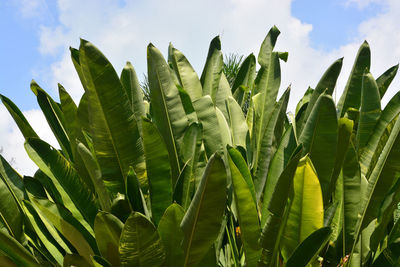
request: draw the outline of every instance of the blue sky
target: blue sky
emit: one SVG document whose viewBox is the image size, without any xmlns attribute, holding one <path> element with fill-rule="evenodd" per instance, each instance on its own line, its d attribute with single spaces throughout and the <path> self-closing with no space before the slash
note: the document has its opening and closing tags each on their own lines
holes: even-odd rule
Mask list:
<svg viewBox="0 0 400 267">
<path fill-rule="evenodd" d="M 387 69 L 400 62 L 400 0 L 242 0 L 145 0 L 9 0 L 0 2 L 0 93 L 10 98 L 20 107 L 39 135 L 45 140 L 56 146 L 55 140 L 38 108 L 35 97 L 28 87 L 33 78 L 57 100 L 57 82 L 63 84 L 77 102 L 83 91 L 69 57 L 69 46 L 78 47 L 80 37 L 92 42 L 101 49 L 119 72 L 127 60 L 133 63 L 141 80 L 146 69 L 146 46 L 150 41 L 166 54 L 169 41 L 185 54 L 196 70 L 200 74 L 207 53 L 209 41 L 217 35 L 221 35 L 222 49 L 225 53 L 234 52 L 245 55 L 253 52 L 257 55 L 260 44 L 271 26 L 277 25 L 281 32 L 277 45 L 277 50 L 289 52 L 289 61 L 282 65 L 282 90 L 292 83 L 291 99 L 289 109 L 293 108 L 308 86 L 315 86 L 325 69 L 337 58 L 344 57 L 344 65 L 337 86 L 338 97 L 342 91 L 359 45 L 366 39 L 370 43 L 372 54 L 372 73 L 376 78 Z M 0 148 L 7 159 L 13 159 L 16 167 L 32 172 L 35 168 L 27 157 L 23 147 L 23 138 L 5 109 L 0 104 Z M 388 100 L 400 87 L 398 76 L 384 101 Z"/>
</svg>

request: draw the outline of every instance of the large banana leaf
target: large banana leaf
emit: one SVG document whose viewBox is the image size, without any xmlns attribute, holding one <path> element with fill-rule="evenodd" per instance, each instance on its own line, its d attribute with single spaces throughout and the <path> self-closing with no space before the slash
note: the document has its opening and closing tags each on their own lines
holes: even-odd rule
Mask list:
<svg viewBox="0 0 400 267">
<path fill-rule="evenodd" d="M 276 150 L 280 141 L 283 132 L 284 120 L 286 116 L 286 111 L 289 99 L 290 91 L 289 87 L 284 93 L 278 103 L 276 103 L 271 115 L 268 123 L 263 131 L 263 136 L 260 144 L 256 148 L 258 152 L 258 156 L 255 168 L 254 173 L 254 182 L 256 193 L 257 199 L 259 200 L 264 189 L 269 167 L 272 157 Z"/>
<path fill-rule="evenodd" d="M 299 138 L 299 143 L 303 143 L 303 155 L 309 152 L 309 156 L 317 172 L 323 195 L 324 204 L 326 205 L 330 197 L 329 193 L 329 189 L 331 181 L 331 177 L 335 163 L 335 157 L 337 149 L 337 138 L 338 126 L 335 105 L 330 95 L 322 94 L 317 101 L 309 117 Z"/>
<path fill-rule="evenodd" d="M 343 251 L 346 256 L 351 252 L 351 250 L 356 238 L 355 234 L 358 219 L 358 215 L 356 211 L 360 209 L 361 181 L 361 177 L 360 166 L 359 166 L 357 153 L 353 145 L 354 144 L 350 144 L 346 154 L 341 173 L 342 177 L 342 181 L 343 215 L 343 221 L 342 225 L 343 229 Z"/>
<path fill-rule="evenodd" d="M 36 82 L 32 79 L 31 86 L 31 90 L 33 91 L 37 98 L 38 103 L 49 125 L 62 149 L 64 156 L 68 159 L 73 159 L 70 141 L 66 130 L 66 126 L 64 115 L 58 103 L 55 102 Z"/>
<path fill-rule="evenodd" d="M 356 142 L 356 147 L 360 152 L 366 146 L 368 141 L 371 134 L 374 130 L 377 122 L 381 114 L 380 96 L 379 94 L 378 87 L 374 79 L 370 73 L 365 73 L 362 80 L 361 97 L 361 103 L 360 107 L 359 120 L 357 129 Z"/>
<path fill-rule="evenodd" d="M 251 136 L 253 141 L 252 149 L 254 154 L 253 159 L 254 171 L 256 171 L 258 166 L 257 165 L 260 158 L 261 149 L 260 148 L 264 137 L 265 129 L 269 122 L 272 115 L 281 80 L 279 57 L 277 52 L 273 52 L 271 56 L 270 63 L 266 69 L 261 68 L 258 73 L 259 80 L 256 79 L 256 87 L 260 92 L 252 97 L 254 116 L 254 129 Z M 260 74 L 262 72 L 265 74 Z"/>
<path fill-rule="evenodd" d="M 19 266 L 24 267 L 40 267 L 39 263 L 31 253 L 26 249 L 16 240 L 5 232 L 4 230 L 0 230 L 0 251 L 6 255 L 15 263 Z"/>
<path fill-rule="evenodd" d="M 377 83 L 379 89 L 379 93 L 381 98 L 382 99 L 386 92 L 393 79 L 394 79 L 397 73 L 399 66 L 399 64 L 396 65 L 390 68 L 386 71 L 380 76 L 376 79 L 376 83 Z"/>
<path fill-rule="evenodd" d="M 198 164 L 200 154 L 200 150 L 202 142 L 202 130 L 201 125 L 196 123 L 192 123 L 185 132 L 182 144 L 181 157 L 185 163 L 185 167 L 182 172 L 179 179 L 176 184 L 174 190 L 174 198 L 185 210 L 189 207 L 194 188 L 196 177 L 196 172 Z"/>
<path fill-rule="evenodd" d="M 85 147 L 82 143 L 78 142 L 77 147 L 78 152 L 80 156 L 83 160 L 94 187 L 99 205 L 105 211 L 111 211 L 111 199 L 108 192 L 102 179 L 100 167 L 98 163 L 89 149 Z"/>
<path fill-rule="evenodd" d="M 261 252 L 261 248 L 258 243 L 258 239 L 261 232 L 257 209 L 256 202 L 252 201 L 253 196 L 251 188 L 234 163 L 230 156 L 228 158 L 231 174 L 234 197 L 237 209 L 237 213 L 240 229 L 240 234 L 244 249 L 246 266 L 256 266 Z M 241 153 L 233 148 L 229 148 L 229 154 Z"/>
<path fill-rule="evenodd" d="M 74 165 L 79 174 L 86 184 L 91 190 L 94 190 L 94 186 L 87 170 L 84 162 L 77 150 L 77 139 L 84 140 L 84 138 L 81 127 L 78 117 L 78 108 L 71 97 L 62 85 L 58 84 L 59 93 L 60 101 L 60 107 L 63 113 L 65 121 L 65 129 L 68 135 L 72 153 Z"/>
<path fill-rule="evenodd" d="M 298 147 L 293 153 L 290 160 L 278 179 L 272 195 L 268 203 L 263 203 L 262 219 L 262 223 L 264 223 L 262 232 L 259 241 L 262 248 L 262 256 L 260 260 L 264 266 L 273 266 L 279 251 L 284 232 L 286 221 L 290 214 L 287 206 L 289 195 L 292 189 L 293 180 L 298 170 L 298 165 L 302 152 L 302 148 Z"/>
<path fill-rule="evenodd" d="M 183 251 L 181 245 L 183 238 L 183 233 L 180 227 L 180 224 L 184 216 L 184 209 L 179 205 L 173 202 L 166 210 L 164 214 L 159 223 L 157 230 L 160 236 L 162 242 L 164 246 L 166 255 L 166 264 L 165 266 L 169 267 L 182 266 L 183 262 Z"/>
<path fill-rule="evenodd" d="M 119 247 L 119 243 L 122 230 L 123 224 L 118 218 L 111 214 L 106 212 L 100 211 L 96 216 L 94 226 L 94 230 L 97 244 L 100 252 L 103 257 L 115 267 L 120 266 Z"/>
<path fill-rule="evenodd" d="M 323 227 L 324 214 L 322 193 L 318 177 L 310 158 L 307 156 L 300 161 L 295 174 L 293 182 L 294 192 L 285 229 L 283 233 L 282 242 L 282 247 L 281 251 L 284 259 L 288 260 L 297 246 L 307 238 L 311 233 L 320 228 Z"/>
<path fill-rule="evenodd" d="M 349 108 L 359 109 L 361 102 L 361 96 L 362 78 L 364 73 L 366 69 L 369 70 L 370 66 L 370 50 L 369 45 L 365 40 L 359 49 L 350 75 L 342 95 L 339 101 L 337 106 L 339 113 L 340 117 L 344 116 Z"/>
<path fill-rule="evenodd" d="M 203 94 L 203 89 L 197 74 L 191 65 L 186 58 L 180 51 L 176 49 L 170 44 L 171 53 L 170 58 L 172 65 L 173 69 L 174 69 L 178 79 L 184 90 L 189 94 L 190 98 L 194 101 L 201 97 Z"/>
<path fill-rule="evenodd" d="M 180 143 L 185 130 L 188 125 L 188 120 L 185 113 L 183 105 L 179 96 L 179 92 L 171 76 L 169 66 L 165 61 L 160 51 L 151 44 L 147 47 L 148 59 L 148 75 L 150 90 L 151 107 L 153 120 L 165 142 L 168 151 L 172 175 L 172 181 L 176 181 L 179 175 L 181 168 L 179 160 Z"/>
<path fill-rule="evenodd" d="M 369 139 L 368 144 L 361 153 L 360 158 L 360 162 L 362 174 L 368 177 L 372 171 L 382 151 L 384 144 L 380 141 L 382 136 L 384 132 L 388 126 L 398 115 L 400 111 L 400 91 L 392 97 L 382 112 L 374 130 Z"/>
<path fill-rule="evenodd" d="M 127 62 L 121 73 L 120 79 L 123 86 L 127 94 L 129 100 L 131 104 L 133 113 L 136 121 L 138 125 L 139 132 L 141 135 L 142 131 L 141 122 L 141 118 L 146 115 L 144 101 L 143 102 L 144 95 L 139 83 L 136 73 L 131 63 Z"/>
<path fill-rule="evenodd" d="M 244 148 L 246 147 L 246 138 L 248 134 L 248 128 L 247 123 L 241 108 L 240 106 L 233 97 L 229 97 L 226 101 L 226 107 L 228 114 L 228 121 L 230 130 L 232 137 L 232 141 L 233 145 L 238 146 L 240 146 Z"/>
<path fill-rule="evenodd" d="M 204 96 L 193 102 L 193 106 L 197 114 L 199 121 L 202 125 L 203 129 L 203 137 L 205 150 L 208 158 L 215 152 L 223 149 L 221 135 L 216 129 L 219 129 L 218 118 L 217 120 L 216 110 L 213 104 L 212 100 L 210 96 Z"/>
<path fill-rule="evenodd" d="M 8 183 L 5 182 L 5 177 L 0 173 L 1 180 L 0 181 L 0 220 L 1 224 L 5 226 L 9 232 L 9 234 L 17 240 L 22 241 L 23 239 L 23 212 L 19 205 L 20 205 L 15 198 L 13 193 L 8 186 Z"/>
<path fill-rule="evenodd" d="M 128 172 L 129 166 L 133 166 L 139 177 L 142 178 L 144 174 L 143 152 L 140 144 L 140 136 L 137 124 L 133 114 L 129 100 L 117 74 L 111 64 L 99 50 L 92 44 L 82 39 L 79 51 L 79 58 L 87 89 L 89 106 L 89 118 L 91 130 L 91 135 L 96 154 L 96 158 L 101 168 L 102 174 L 102 178 L 105 182 L 106 187 L 113 193 L 124 192 L 124 178 Z"/>
<path fill-rule="evenodd" d="M 167 149 L 155 125 L 145 118 L 142 121 L 143 133 L 143 139 L 147 172 L 150 192 L 151 206 L 153 220 L 157 226 L 157 224 L 167 208 L 172 202 L 173 183 L 175 182 L 171 180 L 171 167 Z"/>
<path fill-rule="evenodd" d="M 190 206 L 183 219 L 181 225 L 184 235 L 183 245 L 184 251 L 184 266 L 196 266 L 206 254 L 217 237 L 219 232 L 226 203 L 226 190 L 227 176 L 224 162 L 219 154 L 214 154 L 209 160 L 205 171 L 199 186 L 197 189 Z"/>
<path fill-rule="evenodd" d="M 354 124 L 352 120 L 343 117 L 338 120 L 338 132 L 337 151 L 336 155 L 335 164 L 330 180 L 331 180 L 329 192 L 330 195 L 335 189 L 336 187 L 336 182 L 342 168 L 345 158 L 347 150 L 349 146 L 352 133 Z"/>
<path fill-rule="evenodd" d="M 261 216 L 261 225 L 264 226 L 267 216 L 267 211 L 269 204 L 277 183 L 281 175 L 286 168 L 291 157 L 297 146 L 296 140 L 294 134 L 293 128 L 289 127 L 285 132 L 278 147 L 276 152 L 272 158 L 264 190 L 263 196 L 263 200 Z"/>
<path fill-rule="evenodd" d="M 164 248 L 160 239 L 160 237 L 154 225 L 143 215 L 137 212 L 133 212 L 128 218 L 121 233 L 119 248 L 121 262 L 121 266 L 132 266 L 143 267 L 152 266 L 156 267 L 165 265 L 165 255 Z"/>
<path fill-rule="evenodd" d="M 380 207 L 385 196 L 385 194 L 400 177 L 400 167 L 398 163 L 398 159 L 400 156 L 400 120 L 397 120 L 394 125 L 390 125 L 387 127 L 393 127 L 388 139 L 374 169 L 373 170 L 368 180 L 368 184 L 366 190 L 362 196 L 362 202 L 361 225 L 360 224 L 361 229 L 368 225 L 372 220 L 378 216 Z"/>
<path fill-rule="evenodd" d="M 73 213 L 80 222 L 86 225 L 80 218 L 83 216 L 89 225 L 93 225 L 97 210 L 97 205 L 93 194 L 85 185 L 80 178 L 71 164 L 55 149 L 42 140 L 34 138 L 29 138 L 24 145 L 29 156 L 46 175 L 51 178 L 62 198 L 65 206 Z M 74 204 L 70 203 L 71 199 Z"/>
<path fill-rule="evenodd" d="M 61 265 L 62 265 L 64 256 L 62 255 L 65 253 L 71 253 L 71 251 L 54 227 L 44 218 L 41 214 L 37 213 L 30 201 L 24 201 L 23 205 L 26 218 L 38 237 L 53 259 Z"/>
<path fill-rule="evenodd" d="M 53 203 L 47 199 L 43 199 L 31 198 L 32 202 L 37 209 L 47 220 L 51 222 L 56 229 L 67 239 L 78 252 L 78 253 L 88 261 L 90 261 L 90 256 L 94 255 L 94 251 L 98 253 L 96 242 L 94 236 L 87 231 L 85 229 L 71 214 L 68 210 L 63 207 Z"/>
<path fill-rule="evenodd" d="M 208 95 L 209 94 L 214 104 L 216 101 L 217 90 L 218 90 L 223 69 L 223 58 L 221 50 L 221 43 L 218 35 L 210 43 L 209 49 L 206 61 L 200 80 L 203 88 L 203 96 Z"/>
</svg>

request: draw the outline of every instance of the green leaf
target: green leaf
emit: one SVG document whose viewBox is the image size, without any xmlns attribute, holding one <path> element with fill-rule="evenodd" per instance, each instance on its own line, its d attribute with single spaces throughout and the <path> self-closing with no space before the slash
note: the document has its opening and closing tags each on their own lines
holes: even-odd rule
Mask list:
<svg viewBox="0 0 400 267">
<path fill-rule="evenodd" d="M 111 207 L 111 200 L 108 192 L 102 179 L 100 167 L 98 163 L 89 149 L 85 147 L 82 143 L 78 142 L 77 149 L 79 154 L 82 158 L 85 165 L 88 171 L 97 196 L 98 201 L 102 210 L 106 211 L 110 211 Z"/>
<path fill-rule="evenodd" d="M 137 212 L 134 212 L 128 217 L 121 234 L 119 249 L 121 262 L 121 266 L 136 266 L 140 267 L 155 266 L 164 266 L 165 262 L 165 252 L 159 235 L 154 225 L 143 215 Z"/>
<path fill-rule="evenodd" d="M 218 90 L 223 69 L 223 56 L 221 50 L 221 43 L 218 35 L 210 43 L 209 49 L 206 61 L 200 80 L 203 88 L 203 96 L 210 95 L 213 103 L 216 103 L 216 99 L 217 91 Z"/>
<path fill-rule="evenodd" d="M 267 177 L 263 195 L 263 200 L 261 216 L 261 225 L 264 226 L 267 216 L 267 212 L 271 198 L 275 190 L 275 188 L 281 175 L 287 167 L 290 160 L 297 146 L 294 134 L 293 127 L 289 127 L 285 132 L 278 147 L 276 152 L 272 158 Z M 295 164 L 294 168 L 296 168 L 297 164 Z"/>
<path fill-rule="evenodd" d="M 359 49 L 350 75 L 342 95 L 339 101 L 337 106 L 340 116 L 342 118 L 349 108 L 359 109 L 361 102 L 361 96 L 362 80 L 365 69 L 369 70 L 370 66 L 370 50 L 369 45 L 365 40 Z"/>
<path fill-rule="evenodd" d="M 248 188 L 249 189 L 253 200 L 255 204 L 257 203 L 256 198 L 254 186 L 251 174 L 245 160 L 239 151 L 240 150 L 230 147 L 228 147 L 228 151 L 230 159 L 234 165 L 240 173 L 241 177 L 246 181 Z"/>
<path fill-rule="evenodd" d="M 120 266 L 119 247 L 119 243 L 122 230 L 123 224 L 118 218 L 111 214 L 106 212 L 100 211 L 96 216 L 94 226 L 94 230 L 97 244 L 100 252 L 103 257 L 114 266 Z"/>
<path fill-rule="evenodd" d="M 138 126 L 139 131 L 140 135 L 142 131 L 141 120 L 142 117 L 146 116 L 144 102 L 143 100 L 144 96 L 143 92 L 141 88 L 134 68 L 130 62 L 127 62 L 125 66 L 122 71 L 120 79 L 124 89 L 132 106 L 132 110 L 135 117 L 136 122 Z"/>
<path fill-rule="evenodd" d="M 218 123 L 219 129 L 218 133 L 219 132 L 221 136 L 222 146 L 225 147 L 226 147 L 227 144 L 232 145 L 232 139 L 231 134 L 228 123 L 225 118 L 226 118 L 223 114 L 223 113 L 217 106 L 215 109 Z"/>
<path fill-rule="evenodd" d="M 189 95 L 193 102 L 202 96 L 202 86 L 198 77 L 198 76 L 191 65 L 187 59 L 180 51 L 176 49 L 170 43 L 170 49 L 172 49 L 171 57 L 170 57 L 173 69 L 174 69 L 178 79 L 183 88 Z"/>
<path fill-rule="evenodd" d="M 172 181 L 175 182 L 179 175 L 181 168 L 179 160 L 180 143 L 185 130 L 188 125 L 188 120 L 183 105 L 179 96 L 179 92 L 170 74 L 170 68 L 165 61 L 160 51 L 151 44 L 147 47 L 148 59 L 148 74 L 150 89 L 151 106 L 152 114 L 152 118 L 160 133 L 166 145 L 169 156 L 170 163 L 172 174 Z"/>
<path fill-rule="evenodd" d="M 73 157 L 69 139 L 68 135 L 66 131 L 64 115 L 58 103 L 57 103 L 36 83 L 33 79 L 31 82 L 31 90 L 33 91 L 37 98 L 38 103 L 52 131 L 64 153 L 64 156 L 68 159 L 72 159 Z"/>
<path fill-rule="evenodd" d="M 192 123 L 185 132 L 185 135 L 183 139 L 182 144 L 181 157 L 184 162 L 186 162 L 185 167 L 182 171 L 179 179 L 175 185 L 174 192 L 174 200 L 181 204 L 185 210 L 189 207 L 191 199 L 192 194 L 193 194 L 197 168 L 199 159 L 201 146 L 202 142 L 202 129 L 201 124 Z"/>
<path fill-rule="evenodd" d="M 342 168 L 349 145 L 353 129 L 354 123 L 353 121 L 347 118 L 340 118 L 338 121 L 338 132 L 337 151 L 335 160 L 335 164 L 334 168 L 332 172 L 331 181 L 329 192 L 330 195 L 335 189 L 336 187 L 336 182 Z"/>
<path fill-rule="evenodd" d="M 0 251 L 1 251 L 6 255 L 15 263 L 19 266 L 24 267 L 40 267 L 39 263 L 33 255 L 28 252 L 20 243 L 9 235 L 3 230 L 0 230 Z"/>
<path fill-rule="evenodd" d="M 355 149 L 352 143 L 347 151 L 343 165 L 341 174 L 342 176 L 343 220 L 343 249 L 344 255 L 348 255 L 351 251 L 353 245 L 356 239 L 355 232 L 358 219 L 358 215 L 356 211 L 360 209 L 361 182 L 361 178 L 360 167 L 358 161 L 358 157 Z"/>
<path fill-rule="evenodd" d="M 282 248 L 281 253 L 286 261 L 293 253 L 298 245 L 302 242 L 313 232 L 323 226 L 324 213 L 323 204 L 322 193 L 318 177 L 316 172 L 309 157 L 307 156 L 300 160 L 293 181 L 294 193 L 291 202 L 289 213 L 282 239 Z"/>
<path fill-rule="evenodd" d="M 127 176 L 126 187 L 127 192 L 126 193 L 126 197 L 127 197 L 130 204 L 132 210 L 135 211 L 140 212 L 143 214 L 147 215 L 146 210 L 146 204 L 144 200 L 139 181 L 132 167 L 131 167 Z"/>
<path fill-rule="evenodd" d="M 147 118 L 143 118 L 142 124 L 143 130 L 143 139 L 148 180 L 149 184 L 151 205 L 153 220 L 157 225 L 165 210 L 172 202 L 173 181 L 171 179 L 171 168 L 169 164 L 170 163 L 167 149 L 155 125 L 150 122 Z"/>
<path fill-rule="evenodd" d="M 259 200 L 264 189 L 269 168 L 272 157 L 276 151 L 281 137 L 283 132 L 284 120 L 289 99 L 290 93 L 290 86 L 284 93 L 279 101 L 275 105 L 268 123 L 263 131 L 261 142 L 255 149 L 258 151 L 256 155 L 256 164 L 253 169 L 254 177 L 254 183 L 256 192 L 257 200 Z"/>
<path fill-rule="evenodd" d="M 173 202 L 166 210 L 163 216 L 160 221 L 157 229 L 165 249 L 166 255 L 166 264 L 165 266 L 169 267 L 182 266 L 183 262 L 183 251 L 181 247 L 181 243 L 183 239 L 183 233 L 180 227 L 180 224 L 184 216 L 184 209 L 179 205 Z"/>
<path fill-rule="evenodd" d="M 335 157 L 337 150 L 337 143 L 338 125 L 335 105 L 330 95 L 322 94 L 317 101 L 306 123 L 298 141 L 303 144 L 303 155 L 309 153 L 309 156 L 317 172 L 323 195 L 323 200 L 325 205 L 327 204 L 330 197 L 329 191 L 332 173 L 335 165 Z"/>
<path fill-rule="evenodd" d="M 243 246 L 245 257 L 246 266 L 256 266 L 261 252 L 261 248 L 258 244 L 258 239 L 261 232 L 256 203 L 257 202 L 249 200 L 254 197 L 250 188 L 246 180 L 242 175 L 229 155 L 228 159 L 231 173 L 231 176 L 235 201 L 237 209 L 237 213 L 240 229 L 240 235 Z M 229 154 L 240 153 L 232 148 L 229 149 Z"/>
<path fill-rule="evenodd" d="M 286 267 L 307 266 L 312 260 L 316 258 L 319 252 L 325 245 L 329 241 L 329 237 L 332 231 L 329 227 L 324 227 L 315 231 L 304 240 L 296 249 L 285 265 Z"/>
<path fill-rule="evenodd" d="M 252 92 L 253 96 L 251 100 L 253 103 L 254 116 L 253 120 L 254 124 L 254 129 L 251 137 L 252 139 L 253 161 L 254 174 L 258 167 L 257 164 L 261 157 L 260 154 L 263 150 L 261 148 L 267 126 L 274 112 L 276 98 L 279 90 L 281 79 L 279 58 L 277 53 L 273 52 L 267 69 L 260 68 L 255 83 L 255 88 Z M 251 106 L 250 107 L 249 112 L 253 112 Z M 260 92 L 255 94 L 258 90 Z"/>
<path fill-rule="evenodd" d="M 275 26 L 273 26 L 269 31 L 262 44 L 258 55 L 258 62 L 262 67 L 266 67 L 270 64 L 271 54 L 274 47 L 276 43 L 278 37 L 280 33 L 279 29 Z"/>
<path fill-rule="evenodd" d="M 94 186 L 80 154 L 78 153 L 77 148 L 77 139 L 84 140 L 84 138 L 78 117 L 78 108 L 71 97 L 66 91 L 62 85 L 58 84 L 59 93 L 60 101 L 60 106 L 62 111 L 64 115 L 65 123 L 65 129 L 68 135 L 72 153 L 74 165 L 80 176 L 91 190 L 94 191 Z"/>
<path fill-rule="evenodd" d="M 82 215 L 88 223 L 92 226 L 97 212 L 97 207 L 94 196 L 85 185 L 80 178 L 71 164 L 58 151 L 42 140 L 34 138 L 29 138 L 25 143 L 25 148 L 29 156 L 48 177 L 50 177 L 53 182 L 62 196 L 65 205 L 76 217 L 79 221 L 85 225 L 82 221 Z M 69 202 L 72 200 L 73 204 Z"/>
<path fill-rule="evenodd" d="M 241 108 L 240 106 L 233 97 L 229 97 L 226 101 L 226 107 L 228 114 L 228 121 L 230 130 L 232 137 L 232 141 L 233 145 L 238 146 L 240 146 L 244 148 L 246 147 L 246 139 L 248 132 L 248 128 L 247 123 Z"/>
<path fill-rule="evenodd" d="M 94 251 L 97 251 L 97 248 L 95 238 L 88 232 L 85 229 L 71 214 L 68 210 L 63 207 L 53 203 L 46 199 L 41 199 L 31 198 L 33 203 L 40 211 L 46 219 L 50 221 L 53 225 L 72 245 L 78 252 L 78 253 L 88 261 L 90 261 L 90 255 L 94 255 Z"/>
<path fill-rule="evenodd" d="M 33 206 L 30 201 L 24 201 L 23 206 L 26 220 L 28 220 L 33 230 L 40 240 L 51 256 L 58 264 L 62 265 L 64 256 L 64 253 L 71 253 L 69 248 L 56 230 L 42 215 L 37 212 Z"/>
<path fill-rule="evenodd" d="M 391 131 L 388 139 L 374 169 L 373 170 L 368 180 L 368 184 L 364 194 L 362 196 L 362 206 L 364 210 L 361 214 L 361 229 L 368 225 L 372 220 L 378 216 L 380 207 L 383 200 L 384 200 L 385 194 L 400 177 L 400 166 L 397 159 L 400 157 L 400 120 L 397 120 Z"/>
<path fill-rule="evenodd" d="M 263 227 L 259 242 L 263 249 L 262 256 L 260 260 L 262 262 L 267 266 L 272 266 L 278 254 L 283 236 L 283 232 L 289 213 L 289 209 L 287 208 L 288 198 L 292 188 L 293 181 L 302 152 L 301 146 L 294 151 L 290 160 L 285 167 L 285 168 L 278 178 L 269 202 L 264 202 L 262 208 L 262 221 Z"/>
<path fill-rule="evenodd" d="M 0 222 L 6 227 L 9 232 L 10 236 L 11 236 L 20 241 L 24 240 L 23 239 L 23 215 L 21 206 L 18 199 L 16 199 L 15 195 L 7 182 L 5 177 L 0 173 L 0 200 L 1 198 L 0 205 Z"/>
<path fill-rule="evenodd" d="M 341 70 L 343 62 L 343 58 L 340 58 L 333 63 L 325 72 L 321 78 L 312 94 L 308 103 L 307 108 L 304 115 L 299 123 L 299 126 L 301 130 L 306 122 L 312 110 L 320 95 L 326 92 L 326 94 L 331 95 L 333 92 L 336 85 L 337 80 Z"/>
<path fill-rule="evenodd" d="M 382 139 L 384 133 L 387 128 L 393 121 L 400 112 L 400 92 L 397 92 L 388 103 L 382 112 L 374 130 L 369 140 L 367 145 L 362 152 L 360 156 L 360 162 L 362 174 L 369 177 L 379 157 L 386 142 L 386 140 Z"/>
<path fill-rule="evenodd" d="M 243 106 L 246 98 L 244 94 L 246 93 L 244 91 L 240 89 L 241 85 L 247 88 L 253 88 L 255 76 L 256 74 L 256 60 L 254 55 L 250 54 L 243 62 L 240 67 L 237 75 L 233 83 L 232 88 L 232 95 L 233 93 L 235 99 L 241 107 L 242 106 Z"/>
<path fill-rule="evenodd" d="M 203 129 L 203 137 L 205 150 L 208 158 L 215 152 L 223 149 L 221 136 L 220 132 L 214 129 L 219 129 L 218 118 L 217 120 L 216 110 L 214 106 L 210 96 L 204 96 L 193 102 L 193 105 L 198 117 L 199 121 L 202 125 Z"/>
<path fill-rule="evenodd" d="M 380 98 L 382 99 L 386 92 L 393 79 L 394 79 L 397 73 L 399 66 L 399 64 L 396 65 L 390 68 L 386 71 L 380 76 L 376 79 L 376 82 L 378 86 L 379 90 Z"/>
<path fill-rule="evenodd" d="M 374 130 L 377 122 L 381 114 L 380 96 L 379 95 L 378 87 L 374 79 L 370 73 L 365 73 L 362 80 L 361 97 L 361 102 L 359 120 L 357 129 L 356 140 L 356 148 L 360 151 L 366 146 L 368 141 L 371 134 Z"/>
<path fill-rule="evenodd" d="M 38 136 L 29 123 L 23 114 L 15 104 L 8 98 L 0 94 L 0 98 L 2 102 L 5 106 L 14 120 L 24 137 L 26 139 L 31 137 L 35 137 L 38 138 Z"/>
<path fill-rule="evenodd" d="M 221 76 L 219 85 L 218 89 L 216 93 L 216 97 L 215 104 L 216 108 L 220 109 L 224 116 L 228 122 L 229 118 L 226 103 L 229 97 L 232 97 L 232 91 L 229 83 L 224 73 L 222 73 Z"/>
<path fill-rule="evenodd" d="M 206 254 L 218 235 L 226 202 L 226 190 L 227 176 L 224 163 L 222 159 L 218 154 L 214 154 L 209 160 L 206 169 L 187 212 L 182 220 L 181 227 L 184 233 L 183 247 L 184 247 L 184 266 L 194 266 L 199 263 Z"/>
<path fill-rule="evenodd" d="M 96 114 L 96 116 L 89 116 L 91 131 L 91 135 L 96 154 L 96 158 L 99 163 L 102 173 L 102 177 L 107 188 L 114 194 L 118 192 L 124 192 L 124 182 L 130 166 L 133 166 L 140 179 L 144 176 L 144 164 L 142 156 L 143 152 L 140 143 L 140 136 L 137 124 L 133 114 L 129 100 L 116 72 L 110 63 L 100 51 L 93 44 L 81 39 L 79 54 L 79 58 L 87 89 L 90 114 Z"/>
</svg>

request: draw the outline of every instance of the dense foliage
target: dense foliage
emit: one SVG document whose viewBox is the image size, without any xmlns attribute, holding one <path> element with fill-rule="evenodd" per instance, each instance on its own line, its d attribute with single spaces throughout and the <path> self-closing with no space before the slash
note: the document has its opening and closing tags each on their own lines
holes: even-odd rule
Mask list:
<svg viewBox="0 0 400 267">
<path fill-rule="evenodd" d="M 199 78 L 184 55 L 171 45 L 167 62 L 158 49 L 151 44 L 147 48 L 148 70 L 148 99 L 144 95 L 133 68 L 128 61 L 120 76 L 101 52 L 90 42 L 82 40 L 79 50 L 71 48 L 71 57 L 85 92 L 77 106 L 63 87 L 59 85 L 59 104 L 33 81 L 30 86 L 61 148 L 57 149 L 40 139 L 19 109 L 4 95 L 1 99 L 25 137 L 25 149 L 39 168 L 33 177 L 21 176 L 1 156 L 0 165 L 0 266 L 289 266 L 394 266 L 400 263 L 400 222 L 394 222 L 393 213 L 400 199 L 400 119 L 400 93 L 396 94 L 382 110 L 381 100 L 399 68 L 395 65 L 375 80 L 370 72 L 370 50 L 366 41 L 361 45 L 342 96 L 336 106 L 331 96 L 342 66 L 342 58 L 335 61 L 326 71 L 314 89 L 309 88 L 296 107 L 295 114 L 287 113 L 290 87 L 277 99 L 281 81 L 280 64 L 288 59 L 289 54 L 273 51 L 280 31 L 274 26 L 263 41 L 257 60 L 260 66 L 256 72 L 256 57 L 252 54 L 243 60 L 238 70 L 232 70 L 231 84 L 223 72 L 224 64 L 219 37 L 214 38 L 211 42 L 204 69 Z"/>
</svg>

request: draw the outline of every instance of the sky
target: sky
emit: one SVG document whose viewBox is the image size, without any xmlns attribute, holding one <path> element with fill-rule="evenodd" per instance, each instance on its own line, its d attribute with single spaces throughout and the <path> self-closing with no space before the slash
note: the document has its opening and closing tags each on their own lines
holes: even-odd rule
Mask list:
<svg viewBox="0 0 400 267">
<path fill-rule="evenodd" d="M 127 61 L 132 61 L 140 80 L 146 72 L 146 47 L 150 41 L 166 55 L 169 42 L 184 53 L 200 76 L 206 57 L 209 43 L 213 37 L 220 35 L 223 54 L 235 53 L 246 56 L 251 53 L 257 55 L 262 41 L 270 28 L 275 24 L 281 31 L 275 50 L 289 52 L 288 63 L 282 63 L 282 76 L 281 93 L 290 83 L 292 87 L 289 109 L 293 110 L 297 102 L 309 86 L 314 87 L 324 72 L 336 59 L 344 57 L 344 63 L 336 90 L 337 100 L 341 95 L 358 49 L 365 39 L 370 44 L 372 57 L 371 71 L 375 78 L 400 61 L 400 0 L 241 0 L 145 0 L 6 0 L 0 2 L 0 93 L 10 98 L 21 109 L 40 137 L 56 147 L 57 143 L 48 126 L 29 87 L 32 78 L 58 102 L 57 83 L 61 83 L 78 103 L 83 90 L 70 58 L 69 47 L 79 48 L 79 37 L 91 41 L 103 52 L 119 73 Z M 32 175 L 36 169 L 24 150 L 22 136 L 6 109 L 0 103 L 0 152 L 22 175 Z M 400 88 L 400 78 L 396 77 L 383 100 L 385 104 Z"/>
</svg>

